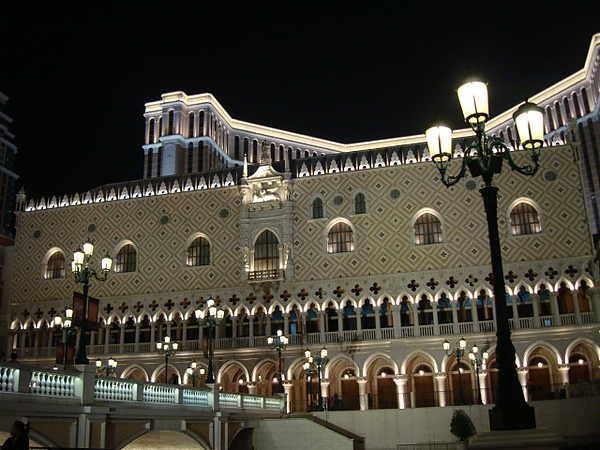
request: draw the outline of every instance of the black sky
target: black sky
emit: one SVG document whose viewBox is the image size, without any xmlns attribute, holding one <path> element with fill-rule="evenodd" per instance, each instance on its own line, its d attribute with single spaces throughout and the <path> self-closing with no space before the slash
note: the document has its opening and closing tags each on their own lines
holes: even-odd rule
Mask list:
<svg viewBox="0 0 600 450">
<path fill-rule="evenodd" d="M 246 2 L 249 6 L 239 6 L 238 2 L 132 1 L 115 2 L 13 1 L 0 3 L 0 90 L 10 97 L 8 109 L 19 150 L 15 169 L 29 197 L 36 198 L 84 191 L 103 184 L 141 178 L 144 102 L 159 100 L 161 93 L 180 89 L 190 94 L 212 92 L 234 118 L 346 143 L 424 133 L 433 117 L 444 118 L 453 128 L 463 127 L 455 90 L 467 77 L 478 76 L 489 83 L 492 114 L 498 114 L 582 68 L 593 33 L 600 32 L 600 1 L 578 1 L 558 10 L 537 2 L 476 2 L 321 2 Z"/>
</svg>

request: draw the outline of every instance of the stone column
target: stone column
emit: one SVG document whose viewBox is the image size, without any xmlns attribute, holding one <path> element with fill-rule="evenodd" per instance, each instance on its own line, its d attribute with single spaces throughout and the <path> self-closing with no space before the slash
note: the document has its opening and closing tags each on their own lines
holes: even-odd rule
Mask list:
<svg viewBox="0 0 600 450">
<path fill-rule="evenodd" d="M 247 385 L 249 393 L 250 394 L 252 395 L 256 395 L 257 386 L 256 382 L 248 382 Z"/>
<path fill-rule="evenodd" d="M 447 405 L 446 390 L 446 384 L 445 384 L 447 377 L 447 373 L 443 372 L 437 372 L 434 376 L 436 382 L 436 386 L 438 397 L 438 404 L 440 407 L 444 407 Z"/>
<path fill-rule="evenodd" d="M 401 321 L 400 306 L 394 306 L 391 311 L 392 313 L 392 319 L 393 323 L 394 335 L 397 338 L 401 337 Z"/>
<path fill-rule="evenodd" d="M 398 402 L 398 409 L 406 409 L 407 405 L 406 404 L 406 387 L 410 376 L 406 374 L 394 375 L 394 381 L 396 385 Z"/>
<path fill-rule="evenodd" d="M 290 336 L 289 319 L 289 313 L 282 313 L 284 320 L 283 334 L 286 336 Z M 298 321 L 301 318 L 297 318 Z"/>
<path fill-rule="evenodd" d="M 550 295 L 550 300 L 551 310 L 553 314 L 554 320 L 554 326 L 558 326 L 562 325 L 558 306 L 557 296 L 556 292 L 552 292 Z"/>
<path fill-rule="evenodd" d="M 367 377 L 357 377 L 356 380 L 358 384 L 359 389 L 359 393 L 360 411 L 364 411 L 368 410 L 368 406 L 367 381 L 368 381 Z"/>
<path fill-rule="evenodd" d="M 319 331 L 319 342 L 321 343 L 325 343 L 325 311 L 318 311 L 317 313 L 318 317 Z"/>
<path fill-rule="evenodd" d="M 381 309 L 378 305 L 373 308 L 375 312 L 375 338 L 378 340 L 382 339 L 381 338 Z"/>
<path fill-rule="evenodd" d="M 135 324 L 134 349 L 135 353 L 139 353 L 140 335 L 140 333 L 141 323 L 137 322 Z"/>
<path fill-rule="evenodd" d="M 523 392 L 525 400 L 527 401 L 531 400 L 529 398 L 527 386 L 527 382 L 528 368 L 526 367 L 521 367 L 517 369 L 518 373 L 519 382 L 520 382 Z"/>
<path fill-rule="evenodd" d="M 434 335 L 438 336 L 440 335 L 439 320 L 437 311 L 437 307 L 438 305 L 436 301 L 433 301 L 431 304 L 432 323 L 434 326 Z"/>
<path fill-rule="evenodd" d="M 124 324 L 120 324 L 119 331 L 119 353 L 123 354 L 124 353 L 125 335 L 125 326 Z"/>
<path fill-rule="evenodd" d="M 569 370 L 569 364 L 562 364 L 558 366 L 558 370 L 561 378 L 561 383 L 564 384 L 568 384 L 569 382 L 568 374 Z"/>
<path fill-rule="evenodd" d="M 289 381 L 287 381 L 283 383 L 283 384 L 286 400 L 286 411 L 289 415 L 292 411 L 292 407 L 291 403 L 292 399 L 292 391 L 293 383 Z"/>
<path fill-rule="evenodd" d="M 323 401 L 324 407 L 326 407 L 325 402 L 327 402 L 330 382 L 329 379 L 322 379 L 321 382 L 321 392 L 320 394 L 322 398 L 323 396 Z"/>
<path fill-rule="evenodd" d="M 456 334 L 460 334 L 460 330 L 458 318 L 458 312 L 459 304 L 458 300 L 454 300 L 450 301 L 452 316 L 453 325 L 454 333 Z"/>
<path fill-rule="evenodd" d="M 573 298 L 574 309 L 575 317 L 576 324 L 580 324 L 582 323 L 581 316 L 581 312 L 579 306 L 579 302 L 578 293 L 580 293 L 576 290 L 571 290 L 571 294 Z"/>
<path fill-rule="evenodd" d="M 486 382 L 488 373 L 487 370 L 481 370 L 480 368 L 479 375 L 479 387 L 482 405 L 483 403 L 484 405 L 488 403 L 487 396 L 487 392 L 486 388 L 487 384 Z"/>
</svg>

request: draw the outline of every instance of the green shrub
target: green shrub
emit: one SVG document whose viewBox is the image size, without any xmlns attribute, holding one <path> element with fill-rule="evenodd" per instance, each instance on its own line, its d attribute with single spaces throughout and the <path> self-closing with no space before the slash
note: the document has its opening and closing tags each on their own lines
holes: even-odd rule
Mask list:
<svg viewBox="0 0 600 450">
<path fill-rule="evenodd" d="M 474 425 L 470 418 L 465 411 L 461 409 L 454 410 L 453 416 L 451 422 L 451 433 L 455 436 L 461 441 L 465 441 L 476 434 L 476 430 Z"/>
</svg>

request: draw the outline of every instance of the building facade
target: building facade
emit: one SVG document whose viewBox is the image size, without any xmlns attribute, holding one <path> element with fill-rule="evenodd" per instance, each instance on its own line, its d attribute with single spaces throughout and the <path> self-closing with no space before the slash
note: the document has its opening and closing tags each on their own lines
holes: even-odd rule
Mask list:
<svg viewBox="0 0 600 450">
<path fill-rule="evenodd" d="M 475 178 L 443 190 L 438 173 L 430 159 L 424 135 L 346 145 L 234 120 L 210 94 L 191 96 L 177 92 L 163 95 L 162 101 L 146 104 L 146 137 L 143 180 L 102 186 L 88 192 L 31 201 L 20 200 L 6 326 L 21 360 L 53 365 L 58 349 L 68 336 L 53 325 L 73 300 L 73 292 L 80 290 L 69 270 L 72 251 L 90 238 L 97 248 L 92 260 L 99 267 L 101 253 L 113 255 L 115 265 L 106 282 L 93 282 L 89 294 L 98 299 L 98 326 L 85 334 L 91 358 L 117 357 L 117 376 L 142 380 L 191 382 L 187 368 L 193 360 L 206 369 L 206 329 L 201 325 L 209 297 L 226 313 L 214 336 L 216 378 L 225 390 L 272 395 L 282 380 L 290 411 L 305 411 L 318 403 L 319 387 L 328 407 L 336 409 L 407 408 L 476 402 L 493 403 L 496 383 L 494 306 L 486 222 Z M 502 252 L 519 377 L 526 397 L 533 400 L 573 395 L 600 378 L 598 332 L 600 301 L 598 269 L 592 235 L 597 232 L 598 149 L 596 139 L 599 108 L 598 58 L 600 35 L 595 35 L 584 70 L 531 99 L 547 111 L 547 146 L 542 149 L 540 173 L 529 178 L 508 170 L 497 176 Z M 506 140 L 517 163 L 527 159 L 508 120 L 511 110 L 490 121 L 490 131 Z M 480 363 L 445 355 L 441 342 L 463 338 L 489 356 Z M 324 347 L 329 351 L 320 377 L 303 370 L 306 348 L 315 352 Z M 167 335 L 181 346 L 167 365 L 155 347 Z M 279 331 L 290 339 L 280 364 L 267 339 Z M 455 132 L 455 157 L 461 158 L 474 137 L 465 130 Z"/>
</svg>

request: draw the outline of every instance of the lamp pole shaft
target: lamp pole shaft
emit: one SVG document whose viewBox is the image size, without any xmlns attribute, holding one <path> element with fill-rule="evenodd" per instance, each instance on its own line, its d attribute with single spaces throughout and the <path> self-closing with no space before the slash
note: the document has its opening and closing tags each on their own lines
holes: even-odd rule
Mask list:
<svg viewBox="0 0 600 450">
<path fill-rule="evenodd" d="M 323 398 L 322 394 L 321 377 L 321 365 L 317 363 L 318 379 L 318 390 L 319 390 L 318 394 L 319 398 L 318 403 L 320 412 L 321 411 L 323 411 Z"/>
<path fill-rule="evenodd" d="M 79 344 L 77 355 L 75 361 L 76 364 L 89 364 L 89 360 L 86 353 L 86 343 L 87 317 L 87 309 L 89 285 L 89 275 L 86 271 L 85 267 L 82 271 L 82 275 L 84 276 L 83 289 L 83 309 L 82 318 L 80 339 Z"/>
<path fill-rule="evenodd" d="M 278 345 L 277 349 L 278 353 L 278 380 L 279 382 L 278 387 L 279 393 L 285 392 L 284 391 L 282 377 L 282 351 L 281 346 Z"/>
<path fill-rule="evenodd" d="M 168 379 L 168 366 L 169 352 L 167 351 L 165 351 L 165 384 L 169 382 Z"/>
<path fill-rule="evenodd" d="M 208 349 L 208 373 L 206 383 L 214 383 L 215 381 L 213 371 L 213 343 L 214 335 L 213 337 L 214 329 L 211 323 L 208 328 L 209 328 Z"/>
<path fill-rule="evenodd" d="M 458 370 L 459 392 L 459 402 L 460 406 L 465 404 L 463 387 L 462 382 L 462 377 L 460 365 L 461 352 L 463 352 L 459 349 L 458 348 L 456 353 L 457 359 Z"/>
<path fill-rule="evenodd" d="M 487 220 L 494 291 L 496 323 L 497 329 L 496 334 L 497 340 L 496 355 L 498 367 L 498 383 L 495 407 L 490 412 L 490 424 L 492 430 L 535 428 L 535 418 L 533 409 L 526 404 L 516 371 L 515 358 L 515 348 L 512 342 L 511 337 L 507 307 L 498 223 L 497 206 L 498 188 L 491 185 L 491 177 L 484 177 L 485 185 L 480 191 L 483 199 Z"/>
<path fill-rule="evenodd" d="M 476 362 L 476 376 L 477 380 L 478 398 L 478 404 L 482 404 L 481 389 L 480 381 L 479 376 L 479 362 Z"/>
</svg>

